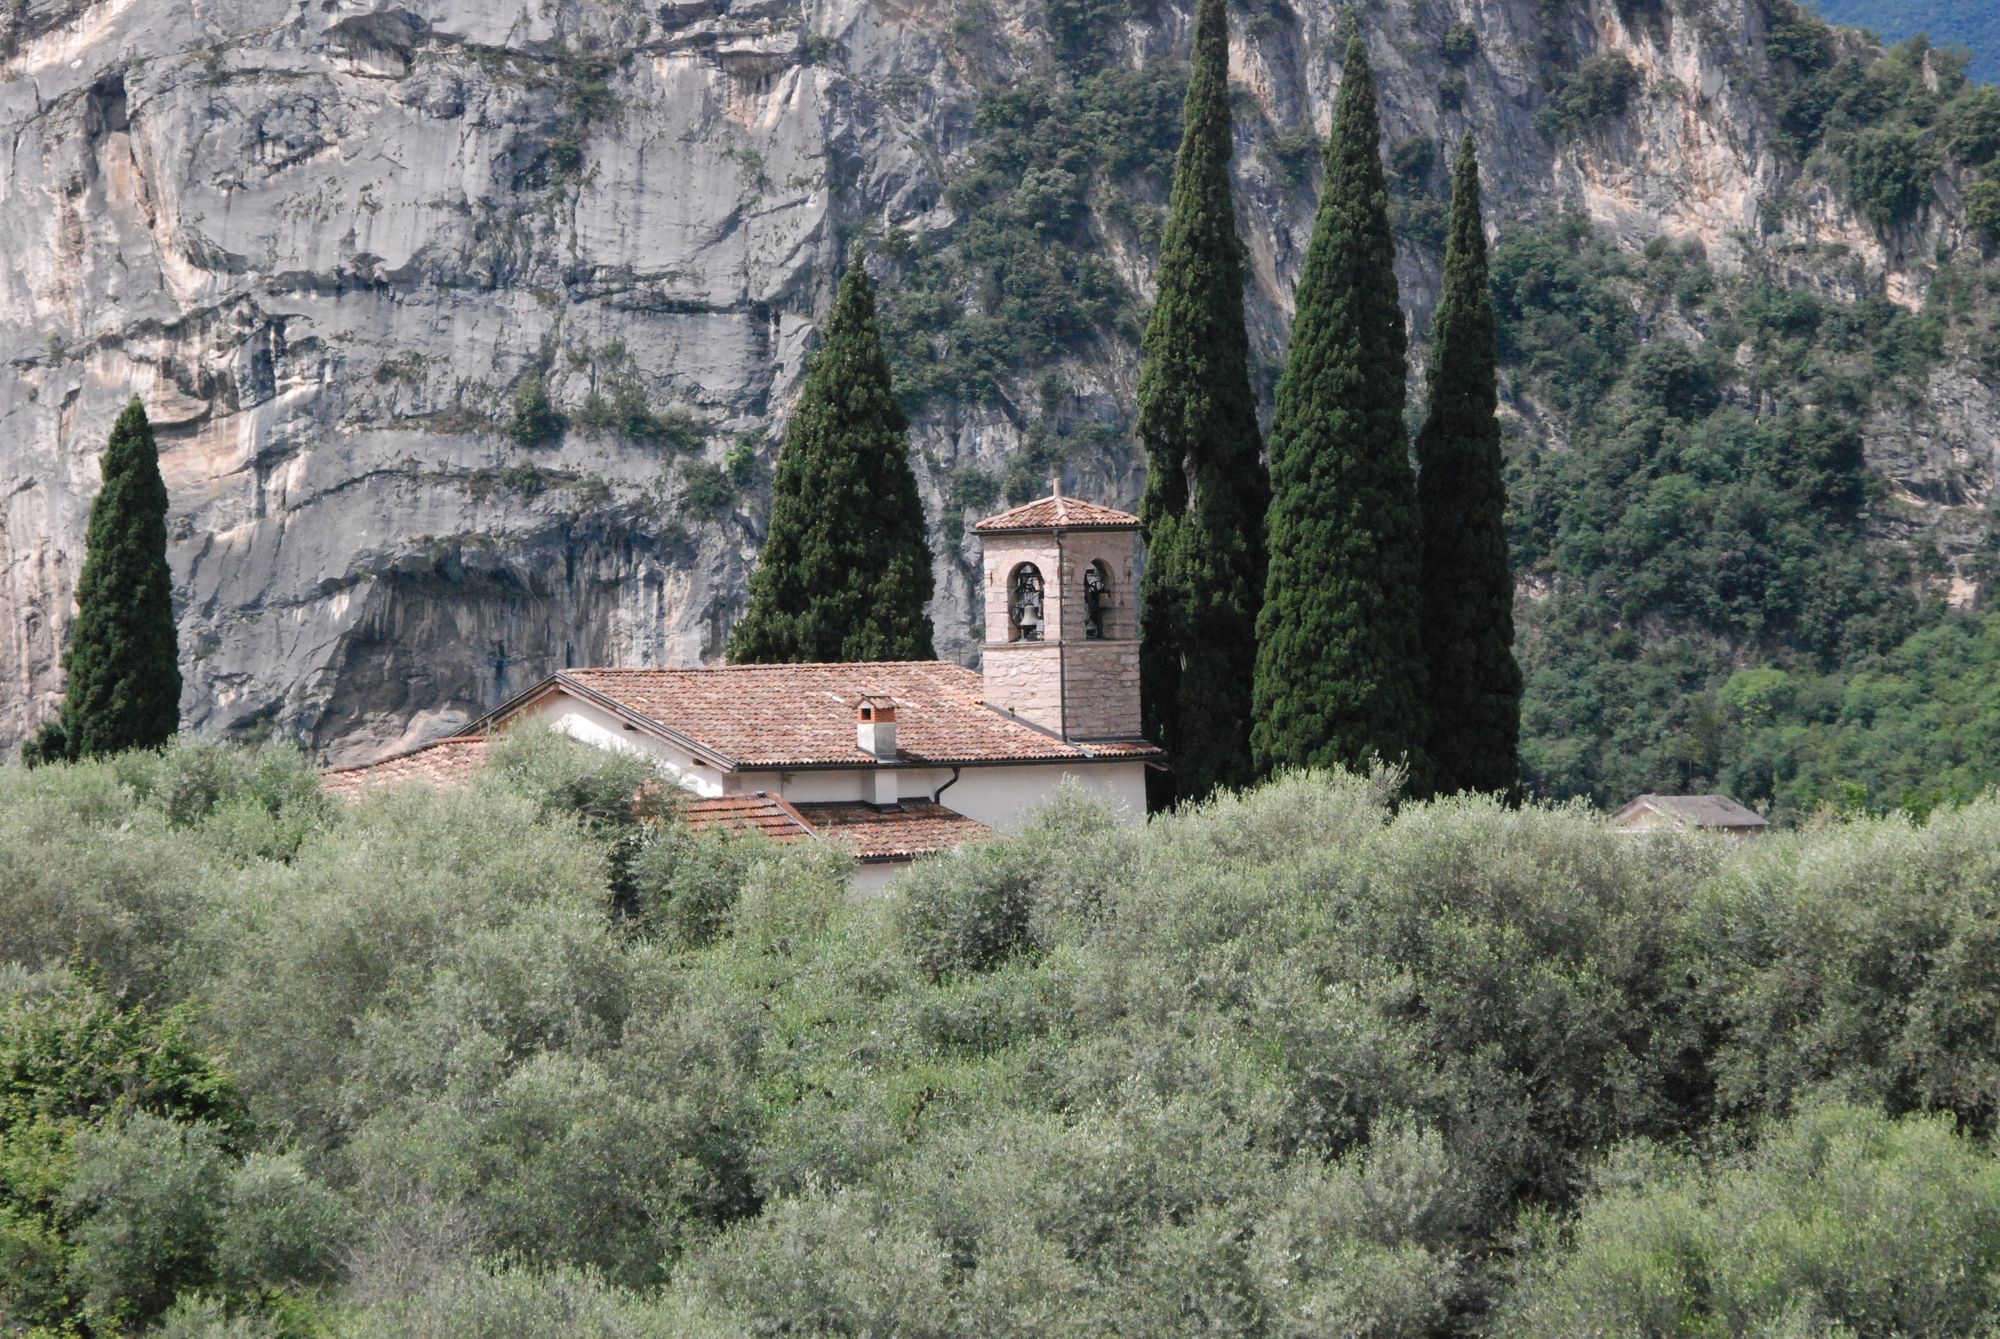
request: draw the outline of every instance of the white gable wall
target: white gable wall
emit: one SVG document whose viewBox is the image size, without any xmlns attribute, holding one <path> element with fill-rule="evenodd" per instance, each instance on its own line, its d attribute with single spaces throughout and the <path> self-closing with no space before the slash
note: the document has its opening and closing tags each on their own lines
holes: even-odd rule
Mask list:
<svg viewBox="0 0 2000 1339">
<path fill-rule="evenodd" d="M 688 751 L 677 749 L 648 731 L 629 730 L 619 718 L 593 704 L 560 692 L 551 692 L 523 710 L 513 719 L 532 719 L 548 725 L 584 743 L 611 750 L 645 757 L 684 788 L 707 798 L 725 794 L 724 774 L 720 769 L 697 761 Z"/>
</svg>

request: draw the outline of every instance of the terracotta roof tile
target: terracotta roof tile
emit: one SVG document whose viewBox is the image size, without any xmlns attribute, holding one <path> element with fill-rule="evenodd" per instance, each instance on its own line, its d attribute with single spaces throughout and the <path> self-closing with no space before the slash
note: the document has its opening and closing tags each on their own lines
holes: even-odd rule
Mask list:
<svg viewBox="0 0 2000 1339">
<path fill-rule="evenodd" d="M 1160 749 L 1143 741 L 1072 743 L 986 706 L 980 674 L 947 661 L 725 666 L 687 669 L 572 669 L 554 680 L 596 693 L 745 769 L 802 766 L 873 767 L 881 764 L 856 743 L 856 707 L 863 694 L 886 694 L 898 707 L 898 760 L 904 764 L 935 765 L 1160 757 Z"/>
<path fill-rule="evenodd" d="M 897 810 L 882 811 L 863 803 L 800 803 L 795 808 L 816 833 L 828 840 L 848 846 L 862 862 L 907 860 L 947 850 L 966 841 L 983 839 L 994 835 L 990 827 L 935 802 L 904 800 Z"/>
<path fill-rule="evenodd" d="M 412 782 L 451 787 L 465 784 L 486 758 L 486 738 L 482 735 L 467 735 L 448 738 L 381 758 L 367 764 L 335 770 L 322 774 L 321 787 L 324 794 L 339 798 L 352 798 L 377 787 Z"/>
<path fill-rule="evenodd" d="M 974 527 L 975 533 L 1064 529 L 1118 529 L 1139 527 L 1140 521 L 1135 515 L 1081 499 L 1056 494 L 1033 501 L 980 521 Z"/>
<path fill-rule="evenodd" d="M 780 798 L 760 792 L 706 798 L 690 796 L 680 807 L 680 814 L 689 828 L 697 832 L 719 829 L 753 832 L 775 841 L 788 842 L 812 839 L 815 834 L 792 806 Z"/>
</svg>

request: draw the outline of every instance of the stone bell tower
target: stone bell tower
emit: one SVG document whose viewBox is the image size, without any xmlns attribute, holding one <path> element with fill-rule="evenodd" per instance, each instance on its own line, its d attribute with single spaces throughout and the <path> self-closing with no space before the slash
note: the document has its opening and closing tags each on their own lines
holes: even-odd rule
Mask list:
<svg viewBox="0 0 2000 1339">
<path fill-rule="evenodd" d="M 973 529 L 982 538 L 985 627 L 983 671 L 986 704 L 1075 742 L 1141 738 L 1137 581 L 1138 517 L 1102 505 L 1063 496 L 1057 479 L 1050 495 L 979 522 Z"/>
</svg>

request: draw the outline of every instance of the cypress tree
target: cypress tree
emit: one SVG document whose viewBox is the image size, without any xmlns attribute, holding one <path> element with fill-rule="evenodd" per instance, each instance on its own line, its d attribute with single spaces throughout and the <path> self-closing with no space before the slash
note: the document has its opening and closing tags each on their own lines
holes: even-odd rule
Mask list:
<svg viewBox="0 0 2000 1339">
<path fill-rule="evenodd" d="M 839 287 L 820 347 L 812 359 L 777 465 L 769 532 L 750 586 L 748 607 L 729 638 L 728 658 L 734 663 L 934 659 L 931 624 L 924 609 L 935 585 L 924 517 L 909 459 L 906 419 L 894 398 L 871 287 L 857 253 Z"/>
<path fill-rule="evenodd" d="M 1228 32 L 1224 0 L 1200 0 L 1191 77 L 1158 275 L 1158 297 L 1144 336 L 1137 431 L 1147 453 L 1148 476 L 1140 510 L 1148 551 L 1140 592 L 1142 697 L 1147 736 L 1170 750 L 1179 798 L 1202 798 L 1219 786 L 1245 786 L 1254 778 L 1249 740 L 1256 615 L 1264 591 L 1263 518 L 1268 501 L 1243 308 L 1243 273 L 1229 178 L 1233 139 L 1227 84 Z"/>
<path fill-rule="evenodd" d="M 86 554 L 77 589 L 79 610 L 65 662 L 68 680 L 59 733 L 45 729 L 37 744 L 75 759 L 167 744 L 178 728 L 181 685 L 170 576 L 166 558 L 168 498 L 150 425 L 140 400 L 135 396 L 115 423 L 101 466 L 103 484 L 92 506 L 86 537 Z"/>
<path fill-rule="evenodd" d="M 1350 39 L 1326 155 L 1323 196 L 1300 282 L 1288 360 L 1280 381 L 1271 439 L 1268 581 L 1258 628 L 1253 744 L 1259 769 L 1362 764 L 1371 756 L 1408 761 L 1415 785 L 1423 786 L 1423 655 L 1420 637 L 1420 532 L 1403 419 L 1407 346 L 1395 275 L 1374 84 L 1359 37 Z"/>
<path fill-rule="evenodd" d="M 1475 791 L 1515 794 L 1519 778 L 1518 741 L 1522 677 L 1513 654 L 1513 591 L 1505 531 L 1506 496 L 1497 416 L 1495 327 L 1489 285 L 1477 162 L 1470 134 L 1461 146 L 1454 177 L 1443 293 L 1434 320 L 1427 415 L 1417 437 L 1418 493 L 1423 531 L 1423 622 L 1430 700 L 1428 747 L 1432 784 L 1438 792 Z"/>
</svg>

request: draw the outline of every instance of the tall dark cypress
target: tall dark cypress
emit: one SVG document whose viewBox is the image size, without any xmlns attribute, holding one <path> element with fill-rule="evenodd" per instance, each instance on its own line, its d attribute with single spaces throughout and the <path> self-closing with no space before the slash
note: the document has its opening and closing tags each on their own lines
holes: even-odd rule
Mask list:
<svg viewBox="0 0 2000 1339">
<path fill-rule="evenodd" d="M 1264 591 L 1263 515 L 1268 502 L 1243 307 L 1243 271 L 1228 174 L 1234 139 L 1228 96 L 1228 27 L 1224 0 L 1200 0 L 1191 77 L 1158 275 L 1158 297 L 1144 336 L 1137 430 L 1147 453 L 1148 473 L 1141 509 L 1148 554 L 1140 593 L 1142 698 L 1147 736 L 1167 748 L 1173 759 L 1173 795 L 1158 798 L 1202 798 L 1219 786 L 1246 786 L 1254 777 L 1249 740 L 1256 615 Z"/>
<path fill-rule="evenodd" d="M 1516 793 L 1519 780 L 1518 738 L 1522 676 L 1513 655 L 1513 586 L 1505 530 L 1506 494 L 1497 416 L 1495 330 L 1481 213 L 1479 172 L 1470 134 L 1460 149 L 1454 179 L 1443 292 L 1434 320 L 1427 415 L 1417 437 L 1418 495 L 1423 528 L 1423 622 L 1430 699 L 1428 750 L 1435 790 Z"/>
<path fill-rule="evenodd" d="M 748 607 L 731 634 L 727 657 L 735 663 L 934 659 L 931 624 L 925 610 L 934 582 L 924 516 L 909 458 L 906 420 L 894 397 L 870 284 L 857 253 L 839 287 L 821 346 L 812 359 L 777 465 L 769 532 L 750 586 Z"/>
<path fill-rule="evenodd" d="M 1326 155 L 1323 193 L 1300 284 L 1288 360 L 1279 385 L 1271 442 L 1268 582 L 1258 630 L 1253 743 L 1259 769 L 1362 764 L 1371 756 L 1409 762 L 1414 786 L 1424 786 L 1424 668 L 1420 632 L 1420 533 L 1404 423 L 1407 341 L 1395 277 L 1374 83 L 1359 37 L 1350 40 Z"/>
<path fill-rule="evenodd" d="M 86 554 L 77 589 L 78 611 L 65 661 L 68 680 L 57 747 L 69 758 L 88 758 L 134 748 L 158 747 L 169 741 L 178 729 L 181 686 L 170 574 L 166 558 L 168 498 L 150 425 L 140 400 L 135 396 L 115 423 L 101 466 L 103 484 L 93 504 L 86 534 Z"/>
</svg>

